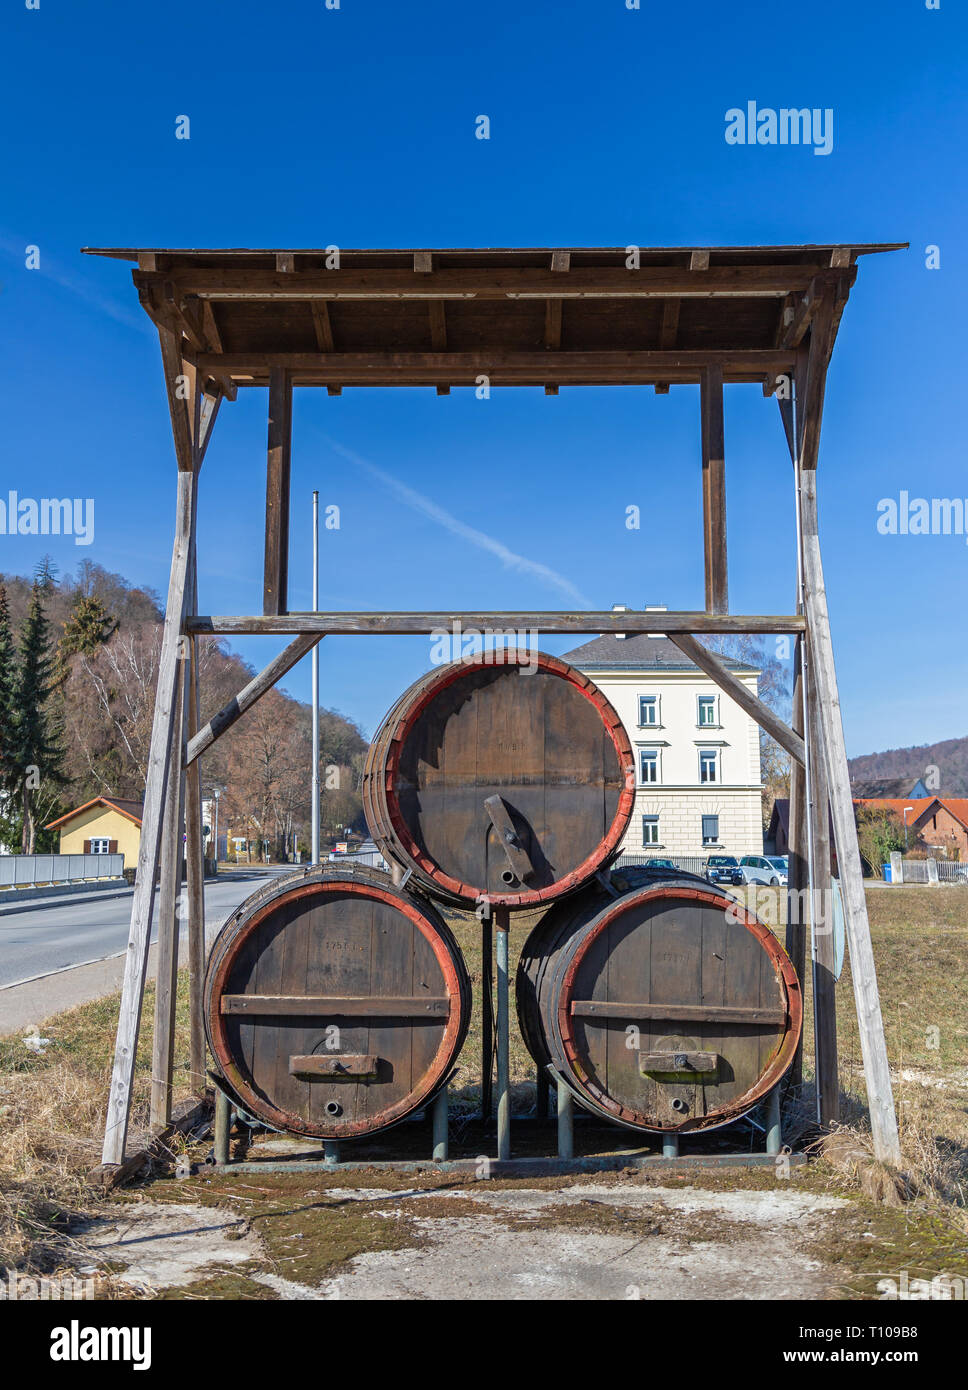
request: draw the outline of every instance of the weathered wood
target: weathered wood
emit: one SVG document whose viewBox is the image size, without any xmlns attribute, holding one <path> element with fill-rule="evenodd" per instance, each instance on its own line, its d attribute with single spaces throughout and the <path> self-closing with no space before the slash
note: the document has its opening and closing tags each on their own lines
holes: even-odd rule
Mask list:
<svg viewBox="0 0 968 1390">
<path fill-rule="evenodd" d="M 809 819 L 812 946 L 812 974 L 814 1017 L 815 1063 L 818 1120 L 824 1125 L 836 1124 L 840 1118 L 836 1015 L 831 869 L 830 823 L 827 775 L 815 677 L 811 659 L 807 661 L 807 740 L 809 745 L 807 814 Z"/>
<path fill-rule="evenodd" d="M 804 740 L 783 721 L 740 680 L 728 668 L 721 659 L 691 635 L 678 633 L 670 635 L 670 640 L 691 660 L 698 666 L 738 705 L 775 739 L 801 766 L 805 759 Z"/>
<path fill-rule="evenodd" d="M 809 628 L 809 648 L 816 682 L 850 958 L 852 977 L 875 1156 L 884 1162 L 899 1165 L 901 1158 L 898 1132 L 857 838 L 820 550 L 815 469 L 801 473 L 800 501 L 802 522 L 805 605 Z"/>
<path fill-rule="evenodd" d="M 188 955 L 189 973 L 190 1085 L 197 1094 L 205 1089 L 206 1049 L 202 1011 L 205 962 L 204 849 L 202 830 L 202 810 L 200 776 L 201 765 L 197 760 L 189 766 L 187 759 L 187 742 L 197 733 L 199 697 L 197 638 L 190 638 L 189 643 L 189 675 L 186 716 L 186 746 L 184 752 L 186 771 L 186 798 L 185 807 L 188 916 Z M 213 851 L 217 860 L 217 845 Z"/>
<path fill-rule="evenodd" d="M 547 263 L 545 267 L 444 267 L 415 276 L 412 271 L 382 268 L 365 270 L 300 270 L 295 276 L 274 270 L 193 266 L 154 273 L 138 272 L 136 283 L 146 288 L 169 283 L 182 295 L 189 293 L 216 300 L 277 299 L 295 301 L 305 298 L 414 300 L 429 297 L 487 299 L 569 297 L 645 298 L 670 296 L 781 297 L 792 291 L 805 290 L 815 278 L 836 280 L 838 269 L 819 270 L 815 264 L 706 266 L 700 278 L 687 266 L 642 266 L 638 270 L 612 266 L 571 266 L 566 276 Z"/>
<path fill-rule="evenodd" d="M 806 852 L 806 781 L 805 770 L 801 762 L 794 760 L 791 765 L 789 810 L 786 950 L 792 961 L 802 988 L 805 979 L 806 937 L 802 891 L 809 886 Z M 802 738 L 804 725 L 801 649 L 802 638 L 798 637 L 793 660 L 794 684 L 792 703 L 793 730 Z M 802 1084 L 802 1039 L 791 1070 L 791 1081 L 794 1086 Z"/>
<path fill-rule="evenodd" d="M 270 372 L 269 395 L 264 586 L 264 613 L 268 615 L 284 615 L 288 606 L 288 563 L 289 541 L 292 395 L 292 381 L 285 369 L 277 366 Z"/>
<path fill-rule="evenodd" d="M 391 887 L 386 874 L 364 868 L 326 866 L 295 874 L 257 891 L 232 918 L 213 946 L 206 983 L 205 1014 L 209 1043 L 226 1084 L 248 1112 L 281 1129 L 329 1139 L 373 1134 L 425 1107 L 446 1082 L 466 1034 L 470 1016 L 470 982 L 457 945 L 443 918 L 429 902 Z"/>
<path fill-rule="evenodd" d="M 791 372 L 795 353 L 771 348 L 746 350 L 516 351 L 497 349 L 489 352 L 471 351 L 331 352 L 258 352 L 194 355 L 200 373 L 221 373 L 237 381 L 238 387 L 266 385 L 273 371 L 284 370 L 299 384 L 356 385 L 361 386 L 439 384 L 474 386 L 482 373 L 495 385 L 540 385 L 550 379 L 562 384 L 653 384 L 657 382 L 699 382 L 706 368 L 719 367 L 724 380 L 758 382 L 766 375 Z"/>
<path fill-rule="evenodd" d="M 740 1006 L 696 1005 L 671 1001 L 661 1004 L 621 1001 L 574 1000 L 570 1006 L 573 1017 L 591 1017 L 633 1020 L 638 1018 L 701 1023 L 728 1022 L 776 1027 L 784 1024 L 787 1018 L 787 1010 Z"/>
<path fill-rule="evenodd" d="M 267 692 L 321 640 L 321 634 L 306 634 L 298 637 L 291 643 L 258 674 L 201 729 L 191 737 L 187 750 L 187 764 L 190 768 L 202 753 L 210 746 Z"/>
<path fill-rule="evenodd" d="M 204 1133 L 212 1115 L 213 1103 L 211 1095 L 207 1094 L 203 1098 L 185 1101 L 173 1107 L 171 1122 L 161 1133 L 136 1134 L 131 1152 L 120 1163 L 102 1163 L 89 1173 L 88 1178 L 92 1185 L 108 1190 L 119 1187 L 154 1162 L 169 1160 L 172 1156 L 167 1142 L 177 1135 L 195 1135 Z"/>
<path fill-rule="evenodd" d="M 158 905 L 157 958 L 150 1100 L 150 1128 L 158 1132 L 170 1124 L 171 1112 L 175 1015 L 179 948 L 179 904 L 182 863 L 182 832 L 185 789 L 182 769 L 185 669 L 182 657 L 182 667 L 177 681 L 161 848 Z"/>
<path fill-rule="evenodd" d="M 222 994 L 220 1005 L 223 1015 L 236 1015 L 352 1017 L 396 1016 L 414 1018 L 446 1016 L 450 1011 L 450 1000 L 446 997 L 410 996 L 385 997 L 369 996 L 352 997 L 346 996 L 300 995 Z"/>
<path fill-rule="evenodd" d="M 701 381 L 701 432 L 706 610 L 711 614 L 725 614 L 728 610 L 728 584 L 723 403 L 723 369 L 718 366 L 711 366 L 703 370 Z"/>
<path fill-rule="evenodd" d="M 375 1078 L 378 1074 L 378 1057 L 373 1054 L 329 1054 L 324 1053 L 307 1056 L 294 1055 L 289 1058 L 289 1075 L 306 1078 L 319 1077 L 336 1080 L 343 1078 Z"/>
<path fill-rule="evenodd" d="M 124 1154 L 149 946 L 150 928 L 161 843 L 162 823 L 174 726 L 176 690 L 180 672 L 179 652 L 186 605 L 186 581 L 192 546 L 197 478 L 193 469 L 179 469 L 175 537 L 159 663 L 137 871 L 132 902 L 130 931 L 126 956 L 103 1149 L 104 1164 L 121 1164 Z"/>
<path fill-rule="evenodd" d="M 798 363 L 796 387 L 797 391 L 798 465 L 803 472 L 813 471 L 817 465 L 825 390 L 826 372 L 833 341 L 834 325 L 833 300 L 829 294 L 824 296 L 815 309 L 810 329 L 809 344 L 805 359 L 801 356 Z"/>
<path fill-rule="evenodd" d="M 437 668 L 401 696 L 383 722 L 368 750 L 362 793 L 368 827 L 387 859 L 405 864 L 427 891 L 450 902 L 476 904 L 484 893 L 494 906 L 522 906 L 548 900 L 590 878 L 617 848 L 631 814 L 634 797 L 634 758 L 618 715 L 588 678 L 558 659 L 531 650 L 523 666 L 514 649 L 491 651 Z"/>
<path fill-rule="evenodd" d="M 621 632 L 795 634 L 804 631 L 805 621 L 801 615 L 718 615 L 695 611 L 646 612 L 599 610 L 595 611 L 517 612 L 496 611 L 482 612 L 292 612 L 279 616 L 198 615 L 189 620 L 186 627 L 191 633 L 289 635 L 312 632 L 321 635 L 360 635 L 371 633 L 386 635 L 433 635 L 443 631 L 491 631 L 523 633 L 598 633 Z"/>
<path fill-rule="evenodd" d="M 519 1017 L 526 1044 L 538 1067 L 549 1064 L 592 1112 L 639 1130 L 697 1130 L 741 1117 L 780 1080 L 793 1059 L 802 1019 L 802 995 L 792 968 L 773 934 L 724 891 L 673 871 L 661 876 L 644 867 L 628 867 L 612 875 L 623 891 L 617 899 L 599 882 L 555 904 L 537 924 L 524 947 L 516 983 Z"/>
<path fill-rule="evenodd" d="M 169 326 L 159 325 L 158 330 L 164 376 L 169 405 L 172 430 L 178 468 L 182 471 L 192 471 L 194 462 L 191 416 L 193 406 L 188 394 L 194 386 L 195 368 L 183 359 L 180 334 Z"/>
</svg>

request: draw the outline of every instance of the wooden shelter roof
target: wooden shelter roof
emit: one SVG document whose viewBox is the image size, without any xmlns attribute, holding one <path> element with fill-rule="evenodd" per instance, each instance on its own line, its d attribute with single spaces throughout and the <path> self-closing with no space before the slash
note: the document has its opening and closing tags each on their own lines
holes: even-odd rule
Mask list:
<svg viewBox="0 0 968 1390">
<path fill-rule="evenodd" d="M 351 385 L 476 385 L 483 374 L 494 385 L 654 384 L 698 382 L 705 367 L 721 367 L 724 381 L 773 382 L 777 374 L 790 370 L 817 306 L 825 298 L 833 301 L 832 343 L 861 255 L 899 249 L 907 243 L 695 248 L 640 248 L 634 269 L 628 266 L 630 248 L 352 250 L 318 249 L 83 248 L 86 253 L 130 261 L 143 306 L 155 322 L 176 330 L 202 374 L 230 388 L 267 384 L 272 367 L 283 368 L 295 385 L 324 385 L 335 391 Z"/>
</svg>

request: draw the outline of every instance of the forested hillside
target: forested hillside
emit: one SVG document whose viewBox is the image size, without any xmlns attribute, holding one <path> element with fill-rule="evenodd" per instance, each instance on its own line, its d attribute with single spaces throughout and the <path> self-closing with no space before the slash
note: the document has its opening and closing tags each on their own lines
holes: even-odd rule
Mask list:
<svg viewBox="0 0 968 1390">
<path fill-rule="evenodd" d="M 144 791 L 163 615 L 157 594 L 85 560 L 74 575 L 60 578 L 45 564 L 34 581 L 0 574 L 0 789 L 6 814 L 0 817 L 0 839 L 12 849 L 28 852 L 24 821 L 33 822 L 35 849 L 53 848 L 41 827 L 56 815 L 99 794 L 140 799 Z M 203 790 L 221 790 L 221 828 L 257 841 L 267 840 L 279 856 L 292 849 L 295 835 L 305 848 L 309 833 L 311 765 L 311 708 L 275 688 L 203 756 Z M 352 825 L 363 829 L 359 784 L 366 743 L 357 725 L 335 711 L 321 711 L 321 820 L 324 834 Z M 200 697 L 203 722 L 237 693 L 254 671 L 218 637 L 200 640 Z"/>
<path fill-rule="evenodd" d="M 851 780 L 869 780 L 899 777 L 922 778 L 941 795 L 968 797 L 968 737 L 945 740 L 934 744 L 874 753 L 853 758 L 849 763 Z M 937 772 L 938 783 L 935 788 L 928 771 L 935 768 Z"/>
</svg>

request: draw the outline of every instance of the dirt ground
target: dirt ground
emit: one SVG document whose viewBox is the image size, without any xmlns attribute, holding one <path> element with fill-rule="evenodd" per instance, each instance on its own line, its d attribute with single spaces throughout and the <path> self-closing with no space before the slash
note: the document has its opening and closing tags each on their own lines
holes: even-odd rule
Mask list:
<svg viewBox="0 0 968 1390">
<path fill-rule="evenodd" d="M 784 1191 L 707 1192 L 697 1189 L 588 1184 L 555 1192 L 529 1187 L 490 1191 L 486 1185 L 467 1191 L 320 1190 L 317 1197 L 364 1210 L 367 1222 L 387 1224 L 388 1246 L 360 1253 L 329 1277 L 298 1278 L 299 1255 L 290 1258 L 291 1272 L 279 1273 L 257 1225 L 228 1208 L 147 1201 L 129 1205 L 120 1219 L 97 1218 L 75 1233 L 90 1262 L 117 1269 L 121 1281 L 136 1289 L 181 1296 L 218 1296 L 217 1283 L 226 1284 L 222 1296 L 273 1296 L 290 1299 L 581 1300 L 654 1298 L 803 1300 L 824 1297 L 835 1271 L 809 1251 L 810 1240 L 822 1233 L 825 1215 L 850 1205 L 844 1198 Z M 241 1283 L 262 1287 L 245 1295 Z"/>
</svg>

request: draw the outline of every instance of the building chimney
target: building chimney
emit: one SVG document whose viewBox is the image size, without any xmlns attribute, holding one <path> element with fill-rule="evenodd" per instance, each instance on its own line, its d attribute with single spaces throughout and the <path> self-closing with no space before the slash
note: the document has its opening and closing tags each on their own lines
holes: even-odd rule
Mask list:
<svg viewBox="0 0 968 1390">
<path fill-rule="evenodd" d="M 667 605 L 650 605 L 646 604 L 644 612 L 668 612 Z M 667 634 L 662 633 L 647 633 L 648 638 L 661 638 Z"/>
</svg>

